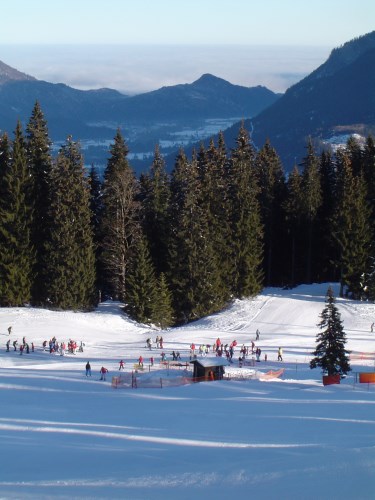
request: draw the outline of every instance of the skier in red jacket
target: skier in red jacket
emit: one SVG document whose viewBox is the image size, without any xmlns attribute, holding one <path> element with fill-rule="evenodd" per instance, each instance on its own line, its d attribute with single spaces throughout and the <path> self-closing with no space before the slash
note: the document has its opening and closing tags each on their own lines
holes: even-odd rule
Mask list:
<svg viewBox="0 0 375 500">
<path fill-rule="evenodd" d="M 108 371 L 105 367 L 101 367 L 100 371 L 101 375 L 101 376 L 100 380 L 104 380 L 105 382 L 106 378 L 106 373 L 108 373 Z"/>
</svg>

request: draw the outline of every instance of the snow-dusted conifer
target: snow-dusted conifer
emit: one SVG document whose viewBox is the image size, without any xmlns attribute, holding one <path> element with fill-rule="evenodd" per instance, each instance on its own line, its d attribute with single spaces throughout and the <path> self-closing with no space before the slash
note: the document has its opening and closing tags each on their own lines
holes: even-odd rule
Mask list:
<svg viewBox="0 0 375 500">
<path fill-rule="evenodd" d="M 321 367 L 324 373 L 328 375 L 332 375 L 336 374 L 345 375 L 351 370 L 349 362 L 349 351 L 345 350 L 346 336 L 343 327 L 343 323 L 339 312 L 335 304 L 335 300 L 332 288 L 330 286 L 327 291 L 326 300 L 326 304 L 320 316 L 321 320 L 318 326 L 322 331 L 317 334 L 316 343 L 316 348 L 313 353 L 314 358 L 310 361 L 310 368 Z"/>
</svg>

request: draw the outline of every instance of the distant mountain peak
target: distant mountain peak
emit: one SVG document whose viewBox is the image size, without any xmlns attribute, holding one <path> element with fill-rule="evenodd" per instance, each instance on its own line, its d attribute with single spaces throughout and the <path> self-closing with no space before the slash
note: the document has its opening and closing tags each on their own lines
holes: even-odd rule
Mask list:
<svg viewBox="0 0 375 500">
<path fill-rule="evenodd" d="M 10 81 L 26 81 L 24 80 L 32 81 L 36 81 L 36 78 L 21 72 L 0 61 L 0 84 L 2 84 L 6 83 Z"/>
<path fill-rule="evenodd" d="M 192 83 L 192 85 L 197 86 L 201 86 L 205 85 L 209 86 L 218 85 L 224 85 L 222 84 L 228 85 L 232 85 L 227 81 L 221 78 L 216 76 L 209 73 L 205 73 L 207 74 L 204 74 L 198 79 Z"/>
</svg>

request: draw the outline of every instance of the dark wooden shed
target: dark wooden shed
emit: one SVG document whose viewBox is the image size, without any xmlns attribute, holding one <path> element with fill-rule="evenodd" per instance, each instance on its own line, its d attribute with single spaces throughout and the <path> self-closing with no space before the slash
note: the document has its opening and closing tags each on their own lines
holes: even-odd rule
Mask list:
<svg viewBox="0 0 375 500">
<path fill-rule="evenodd" d="M 195 359 L 189 362 L 193 365 L 193 378 L 199 380 L 221 380 L 225 372 L 225 368 L 224 367 L 229 365 L 226 358 L 219 357 L 211 358 L 207 358 Z"/>
</svg>

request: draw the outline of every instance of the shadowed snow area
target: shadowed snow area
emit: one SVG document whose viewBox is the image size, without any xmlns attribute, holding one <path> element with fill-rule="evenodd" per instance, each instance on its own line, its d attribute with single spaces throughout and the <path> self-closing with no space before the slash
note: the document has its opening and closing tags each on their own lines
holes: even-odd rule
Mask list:
<svg viewBox="0 0 375 500">
<path fill-rule="evenodd" d="M 370 327 L 375 318 L 375 304 L 337 299 L 351 355 L 352 372 L 338 385 L 323 386 L 321 370 L 308 368 L 329 284 L 302 286 L 290 290 L 268 289 L 253 299 L 236 301 L 224 311 L 182 327 L 161 331 L 131 321 L 123 314 L 120 303 L 103 303 L 92 313 L 46 311 L 27 307 L 0 309 L 0 499 L 197 499 L 238 497 L 264 499 L 373 499 L 375 489 L 375 386 L 358 383 L 358 372 L 375 372 L 375 336 Z M 194 342 L 199 360 L 198 345 L 211 345 L 210 353 L 203 359 L 216 358 L 212 346 L 218 337 L 224 345 L 237 340 L 232 364 L 225 367 L 224 380 L 191 384 L 190 346 Z M 48 342 L 52 337 L 67 344 L 71 339 L 84 344 L 82 353 L 49 353 Z M 138 371 L 138 388 L 125 387 L 111 388 L 112 377 L 120 375 L 129 381 L 141 354 L 144 359 L 144 371 Z M 238 362 L 241 345 L 250 346 L 252 341 L 263 350 L 258 363 L 250 352 L 243 367 Z M 171 362 L 173 350 L 181 353 L 181 366 L 169 367 L 160 363 L 162 351 Z M 24 336 L 29 346 L 34 343 L 35 351 L 21 354 L 12 347 L 14 339 L 21 343 Z M 155 348 L 156 335 L 163 336 L 163 349 Z M 108 369 L 106 380 L 101 382 L 99 371 L 102 366 Z M 86 377 L 85 367 L 89 360 L 93 375 Z M 278 347 L 283 348 L 283 361 L 277 361 Z M 152 351 L 145 347 L 147 338 L 153 339 Z M 121 358 L 125 364 L 125 371 L 118 371 Z M 278 374 L 284 370 L 279 378 L 269 378 L 270 372 Z M 257 328 L 260 333 L 259 340 L 254 340 Z M 10 338 L 10 352 L 4 349 Z M 41 346 L 47 339 L 47 351 Z M 338 287 L 332 287 L 337 298 Z"/>
</svg>

